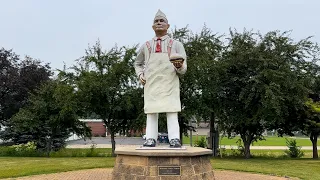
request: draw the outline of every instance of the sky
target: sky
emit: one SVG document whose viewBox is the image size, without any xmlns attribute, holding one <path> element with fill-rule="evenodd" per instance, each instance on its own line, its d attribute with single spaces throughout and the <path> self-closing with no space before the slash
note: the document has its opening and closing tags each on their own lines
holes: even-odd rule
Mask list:
<svg viewBox="0 0 320 180">
<path fill-rule="evenodd" d="M 211 29 L 213 33 L 227 34 L 230 28 L 235 28 L 240 32 L 245 28 L 249 30 L 255 30 L 264 33 L 275 30 L 285 31 L 292 30 L 291 36 L 297 41 L 308 36 L 313 36 L 313 41 L 320 43 L 320 24 L 318 19 L 320 15 L 320 0 L 314 0 L 196 0 L 163 0 L 159 1 L 145 0 L 58 0 L 51 1 L 36 0 L 0 0 L 1 4 L 0 19 L 0 48 L 11 49 L 22 58 L 27 55 L 50 64 L 53 70 L 63 68 L 64 63 L 69 67 L 74 64 L 76 59 L 86 54 L 85 50 L 99 39 L 103 49 L 108 50 L 115 46 L 132 46 L 136 44 L 141 44 L 154 37 L 154 33 L 151 27 L 154 16 L 159 8 L 165 13 L 172 28 L 181 28 L 187 26 L 194 33 L 200 32 L 204 25 Z"/>
</svg>

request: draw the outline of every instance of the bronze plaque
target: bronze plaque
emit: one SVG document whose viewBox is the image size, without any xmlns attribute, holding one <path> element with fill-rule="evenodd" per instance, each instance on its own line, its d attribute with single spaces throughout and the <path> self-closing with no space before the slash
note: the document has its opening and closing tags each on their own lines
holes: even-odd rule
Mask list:
<svg viewBox="0 0 320 180">
<path fill-rule="evenodd" d="M 161 176 L 181 176 L 181 166 L 158 166 L 158 175 Z"/>
</svg>

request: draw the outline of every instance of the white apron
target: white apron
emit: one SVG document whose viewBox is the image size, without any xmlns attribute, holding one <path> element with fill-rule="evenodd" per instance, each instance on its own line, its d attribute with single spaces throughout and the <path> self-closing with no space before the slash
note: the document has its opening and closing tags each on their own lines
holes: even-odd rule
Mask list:
<svg viewBox="0 0 320 180">
<path fill-rule="evenodd" d="M 146 78 L 146 83 L 144 87 L 144 109 L 145 113 L 152 113 L 175 112 L 180 112 L 181 110 L 179 77 L 177 76 L 176 71 L 173 65 L 169 60 L 168 53 L 151 53 L 148 62 L 147 60 L 146 68 L 144 72 L 145 80 Z"/>
</svg>

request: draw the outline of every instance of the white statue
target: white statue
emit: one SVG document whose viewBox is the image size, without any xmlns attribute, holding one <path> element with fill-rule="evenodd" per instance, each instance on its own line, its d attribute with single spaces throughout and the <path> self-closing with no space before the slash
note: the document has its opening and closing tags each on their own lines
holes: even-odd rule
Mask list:
<svg viewBox="0 0 320 180">
<path fill-rule="evenodd" d="M 135 63 L 135 68 L 137 75 L 144 86 L 144 111 L 147 115 L 146 132 L 146 142 L 142 145 L 145 146 L 154 147 L 156 144 L 156 140 L 158 136 L 158 113 L 166 113 L 167 117 L 168 137 L 170 141 L 170 147 L 181 147 L 178 118 L 178 114 L 181 110 L 179 77 L 178 74 L 183 74 L 187 71 L 186 55 L 185 50 L 181 42 L 174 40 L 168 36 L 167 31 L 170 26 L 165 14 L 159 10 L 158 11 L 155 16 L 152 27 L 155 33 L 155 37 L 143 44 L 138 53 Z"/>
</svg>

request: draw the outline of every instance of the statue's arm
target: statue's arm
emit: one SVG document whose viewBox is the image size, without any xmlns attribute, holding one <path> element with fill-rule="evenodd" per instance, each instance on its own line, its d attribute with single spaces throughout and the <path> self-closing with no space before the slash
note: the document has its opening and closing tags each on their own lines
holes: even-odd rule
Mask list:
<svg viewBox="0 0 320 180">
<path fill-rule="evenodd" d="M 145 54 L 144 50 L 145 48 L 145 44 L 143 44 L 139 50 L 137 54 L 136 61 L 135 59 L 134 66 L 136 74 L 138 77 L 142 74 L 143 74 L 144 69 L 145 65 Z"/>
<path fill-rule="evenodd" d="M 184 47 L 182 43 L 177 41 L 176 48 L 177 53 L 181 55 L 182 57 L 183 55 L 184 61 L 182 67 L 181 67 L 177 69 L 176 70 L 178 74 L 185 74 L 187 70 L 187 58 L 186 53 Z"/>
</svg>

